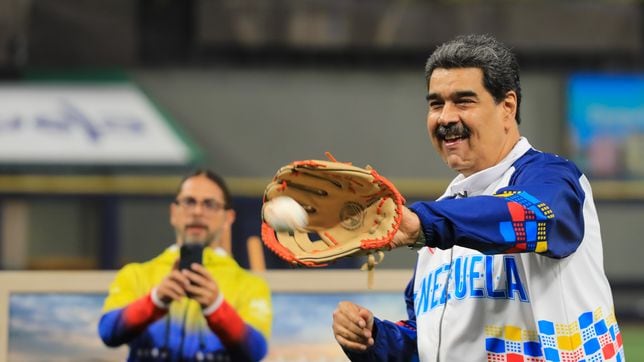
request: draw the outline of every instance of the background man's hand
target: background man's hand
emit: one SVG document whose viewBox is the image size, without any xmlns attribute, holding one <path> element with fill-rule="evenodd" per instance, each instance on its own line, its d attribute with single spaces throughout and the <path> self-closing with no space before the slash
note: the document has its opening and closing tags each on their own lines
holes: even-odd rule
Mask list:
<svg viewBox="0 0 644 362">
<path fill-rule="evenodd" d="M 200 304 L 202 308 L 206 308 L 213 304 L 219 295 L 219 290 L 217 284 L 205 267 L 199 264 L 193 263 L 190 269 L 186 269 L 182 270 L 183 275 L 190 282 L 186 285 L 185 290 L 189 295 L 189 296 Z"/>
<path fill-rule="evenodd" d="M 372 312 L 356 304 L 346 301 L 342 301 L 338 305 L 333 314 L 333 330 L 335 339 L 344 349 L 356 351 L 365 351 L 374 344 L 372 332 L 373 324 L 373 316 Z"/>
<path fill-rule="evenodd" d="M 186 295 L 185 289 L 188 284 L 189 286 L 189 279 L 178 270 L 179 269 L 174 268 L 161 282 L 157 287 L 157 296 L 163 303 L 168 304 L 174 301 L 178 301 L 179 300 Z"/>
</svg>

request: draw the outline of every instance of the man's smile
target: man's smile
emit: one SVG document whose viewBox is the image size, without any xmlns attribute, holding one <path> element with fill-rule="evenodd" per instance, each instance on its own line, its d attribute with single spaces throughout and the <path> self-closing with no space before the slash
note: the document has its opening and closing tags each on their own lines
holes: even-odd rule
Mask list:
<svg viewBox="0 0 644 362">
<path fill-rule="evenodd" d="M 456 146 L 470 137 L 471 133 L 470 129 L 462 123 L 451 123 L 447 125 L 442 125 L 438 126 L 435 132 L 436 138 L 443 143 L 446 148 L 451 148 Z"/>
</svg>

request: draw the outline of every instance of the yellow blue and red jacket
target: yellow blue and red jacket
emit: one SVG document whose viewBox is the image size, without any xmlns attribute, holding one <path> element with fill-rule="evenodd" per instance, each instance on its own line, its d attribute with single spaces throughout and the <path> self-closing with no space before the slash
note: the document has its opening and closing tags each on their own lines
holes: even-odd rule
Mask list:
<svg viewBox="0 0 644 362">
<path fill-rule="evenodd" d="M 103 307 L 103 313 L 98 326 L 100 336 L 106 345 L 116 347 L 127 343 L 131 349 L 127 361 L 197 361 L 201 360 L 234 361 L 259 361 L 266 355 L 272 320 L 272 310 L 269 286 L 263 279 L 243 269 L 221 249 L 205 248 L 203 256 L 203 264 L 211 273 L 224 297 L 223 303 L 211 314 L 204 315 L 200 305 L 194 300 L 187 298 L 172 303 L 169 308 L 161 308 L 152 301 L 151 291 L 169 274 L 179 256 L 179 248 L 174 244 L 156 257 L 144 263 L 132 263 L 125 266 L 119 271 L 111 285 Z"/>
</svg>

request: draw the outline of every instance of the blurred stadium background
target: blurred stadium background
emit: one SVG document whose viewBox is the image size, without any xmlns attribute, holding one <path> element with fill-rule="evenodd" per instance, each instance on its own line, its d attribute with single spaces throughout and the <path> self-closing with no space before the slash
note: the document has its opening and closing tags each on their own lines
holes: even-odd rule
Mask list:
<svg viewBox="0 0 644 362">
<path fill-rule="evenodd" d="M 251 267 L 245 241 L 258 233 L 262 190 L 278 167 L 295 159 L 320 158 L 329 150 L 337 159 L 372 165 L 398 185 L 410 201 L 436 197 L 453 175 L 435 155 L 425 132 L 424 61 L 437 44 L 463 33 L 490 33 L 511 46 L 518 53 L 523 79 L 522 132 L 536 147 L 574 159 L 591 178 L 602 225 L 606 271 L 612 283 L 618 319 L 626 330 L 626 355 L 644 361 L 644 332 L 638 327 L 644 319 L 644 145 L 644 1 L 570 1 L 254 0 L 0 0 L 0 270 L 114 270 L 126 263 L 150 258 L 174 240 L 167 214 L 179 177 L 195 167 L 209 167 L 226 177 L 234 193 L 238 219 L 232 231 L 232 251 L 242 266 Z M 414 266 L 414 254 L 402 249 L 390 254 L 380 268 L 405 269 Z M 284 264 L 267 251 L 264 261 L 268 269 L 286 269 Z M 333 268 L 356 268 L 362 261 L 346 260 Z"/>
</svg>

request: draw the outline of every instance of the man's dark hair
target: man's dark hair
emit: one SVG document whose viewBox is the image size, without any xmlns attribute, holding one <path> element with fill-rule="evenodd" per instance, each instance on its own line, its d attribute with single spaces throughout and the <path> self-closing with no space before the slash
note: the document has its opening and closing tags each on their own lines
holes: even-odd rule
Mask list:
<svg viewBox="0 0 644 362">
<path fill-rule="evenodd" d="M 481 69 L 483 73 L 483 84 L 485 88 L 492 96 L 497 104 L 504 100 L 508 91 L 515 91 L 517 98 L 516 122 L 520 125 L 520 114 L 521 92 L 518 61 L 515 56 L 509 48 L 494 38 L 488 35 L 466 35 L 457 37 L 453 40 L 440 45 L 429 58 L 425 67 L 425 75 L 428 83 L 435 68 L 465 68 L 472 67 Z"/>
<path fill-rule="evenodd" d="M 209 169 L 198 169 L 182 178 L 176 193 L 177 195 L 180 193 L 184 183 L 189 179 L 193 177 L 200 176 L 204 176 L 210 180 L 218 186 L 222 190 L 224 197 L 224 209 L 232 209 L 232 199 L 231 194 L 223 178 Z"/>
</svg>

